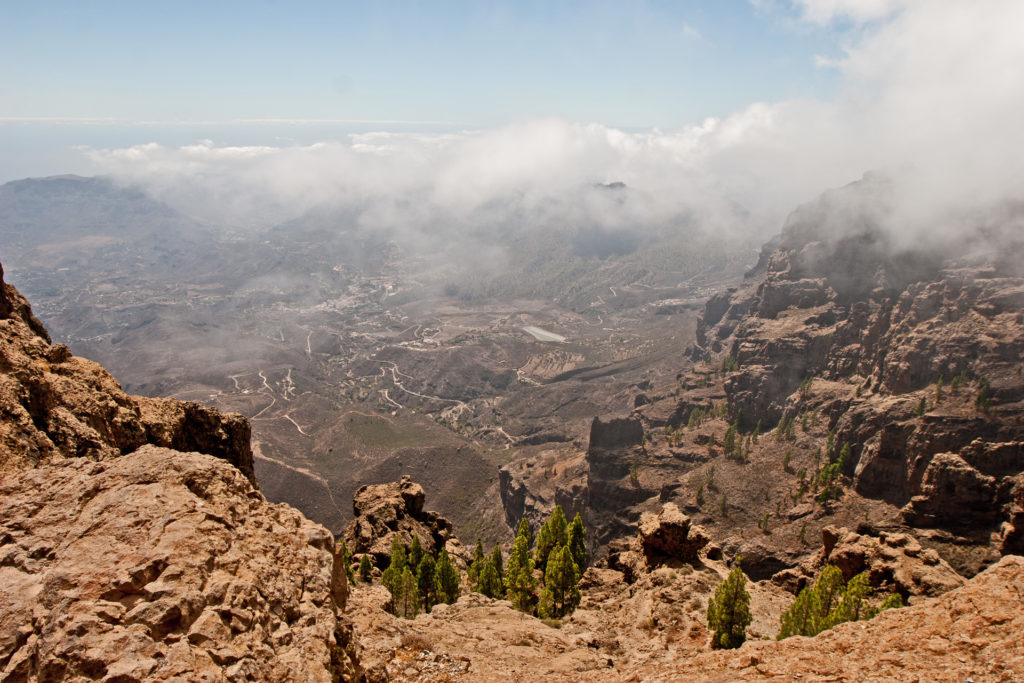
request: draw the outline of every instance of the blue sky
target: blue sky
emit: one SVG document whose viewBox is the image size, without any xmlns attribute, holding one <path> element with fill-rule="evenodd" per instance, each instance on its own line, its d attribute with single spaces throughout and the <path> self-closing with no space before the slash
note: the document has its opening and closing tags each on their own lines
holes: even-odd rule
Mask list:
<svg viewBox="0 0 1024 683">
<path fill-rule="evenodd" d="M 620 127 L 677 127 L 710 116 L 722 116 L 753 101 L 827 95 L 836 82 L 835 72 L 815 65 L 815 55 L 839 53 L 837 29 L 797 24 L 793 10 L 758 8 L 745 0 L 710 2 L 109 2 L 3 2 L 0 26 L 0 118 L 111 118 L 130 121 L 217 121 L 262 118 L 442 122 L 465 127 L 494 126 L 525 117 L 553 116 Z"/>
</svg>

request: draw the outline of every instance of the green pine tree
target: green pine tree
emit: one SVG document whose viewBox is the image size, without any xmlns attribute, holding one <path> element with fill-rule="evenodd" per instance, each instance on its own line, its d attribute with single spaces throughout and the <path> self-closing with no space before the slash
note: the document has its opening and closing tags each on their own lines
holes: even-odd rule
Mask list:
<svg viewBox="0 0 1024 683">
<path fill-rule="evenodd" d="M 536 580 L 533 574 L 534 562 L 529 550 L 529 528 L 520 523 L 519 531 L 516 538 L 505 569 L 505 581 L 506 595 L 516 609 L 528 613 L 533 613 L 534 593 L 536 589 Z"/>
<path fill-rule="evenodd" d="M 580 601 L 580 593 L 577 585 L 579 580 L 579 571 L 573 561 L 570 550 L 565 546 L 559 546 L 550 553 L 547 569 L 545 575 L 545 585 L 540 597 L 538 612 L 542 618 L 559 618 L 574 610 Z"/>
<path fill-rule="evenodd" d="M 418 535 L 414 534 L 409 548 L 408 557 L 408 565 L 415 571 L 419 566 L 424 554 L 424 552 Z"/>
<path fill-rule="evenodd" d="M 479 575 L 478 591 L 485 596 L 492 598 L 501 598 L 504 592 L 501 580 L 492 560 L 488 557 L 483 560 Z"/>
<path fill-rule="evenodd" d="M 500 583 L 504 583 L 504 569 L 502 552 L 500 546 L 496 544 L 491 554 L 490 559 Z"/>
<path fill-rule="evenodd" d="M 776 638 L 780 640 L 790 636 L 797 635 L 811 636 L 817 634 L 815 616 L 818 610 L 816 603 L 816 595 L 812 587 L 808 586 L 802 589 L 791 607 L 782 614 L 780 632 Z"/>
<path fill-rule="evenodd" d="M 435 566 L 435 559 L 428 553 L 424 553 L 419 565 L 418 566 L 418 589 L 420 598 L 425 612 L 429 613 L 434 605 L 438 602 L 438 595 L 436 587 Z"/>
<path fill-rule="evenodd" d="M 476 544 L 473 555 L 472 561 L 468 569 L 467 574 L 468 583 L 471 590 L 478 590 L 479 575 L 485 559 L 482 543 L 480 537 L 477 537 Z"/>
<path fill-rule="evenodd" d="M 822 572 L 815 584 L 804 588 L 792 605 L 781 617 L 779 640 L 794 635 L 813 636 L 840 623 L 871 618 L 884 609 L 903 606 L 899 594 L 890 595 L 877 609 L 871 608 L 865 597 L 871 592 L 867 573 L 856 574 L 848 583 L 844 582 L 841 571 L 833 565 L 829 565 Z"/>
<path fill-rule="evenodd" d="M 341 560 L 346 571 L 346 576 L 350 585 L 355 585 L 355 575 L 352 566 L 352 554 L 343 538 L 340 543 L 339 554 Z"/>
<path fill-rule="evenodd" d="M 562 509 L 560 505 L 556 505 L 549 518 L 542 526 L 537 538 L 535 561 L 535 566 L 545 572 L 549 554 L 555 548 L 567 543 L 568 525 Z"/>
<path fill-rule="evenodd" d="M 446 550 L 442 549 L 435 567 L 435 582 L 438 602 L 451 604 L 457 600 L 460 594 L 460 580 L 457 572 L 451 563 L 449 556 Z"/>
<path fill-rule="evenodd" d="M 750 611 L 750 597 L 745 587 L 746 578 L 740 567 L 741 558 L 737 557 L 734 567 L 726 579 L 716 590 L 713 599 L 708 603 L 707 616 L 708 627 L 713 633 L 712 644 L 714 648 L 730 649 L 742 645 L 746 637 L 746 630 L 752 619 Z"/>
<path fill-rule="evenodd" d="M 402 570 L 402 574 L 398 583 L 398 589 L 397 594 L 393 594 L 392 598 L 395 614 L 398 616 L 411 619 L 415 617 L 418 612 L 420 602 L 417 587 L 417 581 L 415 576 L 409 567 L 405 566 Z"/>
<path fill-rule="evenodd" d="M 394 597 L 401 589 L 400 583 L 402 578 L 402 571 L 407 565 L 407 558 L 404 544 L 399 536 L 396 534 L 392 540 L 391 554 L 389 564 L 382 574 L 382 583 Z"/>
<path fill-rule="evenodd" d="M 581 574 L 586 570 L 587 564 L 586 532 L 580 515 L 578 511 L 569 527 L 567 544 L 571 554 L 574 563 Z"/>
<path fill-rule="evenodd" d="M 368 554 L 363 554 L 359 566 L 359 575 L 361 580 L 365 583 L 370 583 L 372 580 L 372 565 Z"/>
</svg>

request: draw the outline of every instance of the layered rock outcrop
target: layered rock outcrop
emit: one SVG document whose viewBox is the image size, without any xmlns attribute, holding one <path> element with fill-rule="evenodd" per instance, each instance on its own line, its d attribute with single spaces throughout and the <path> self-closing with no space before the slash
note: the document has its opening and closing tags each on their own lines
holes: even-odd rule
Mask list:
<svg viewBox="0 0 1024 683">
<path fill-rule="evenodd" d="M 967 581 L 932 549 L 923 547 L 917 539 L 906 533 L 882 533 L 877 536 L 862 534 L 843 527 L 827 526 L 822 530 L 822 547 L 816 555 L 798 566 L 781 572 L 772 577 L 773 582 L 786 588 L 795 594 L 806 585 L 813 582 L 816 575 L 827 565 L 834 565 L 841 570 L 845 581 L 862 572 L 867 574 L 871 586 L 875 591 L 899 593 L 905 601 L 937 596 L 964 585 Z"/>
<path fill-rule="evenodd" d="M 967 250 L 962 242 L 903 246 L 883 224 L 891 186 L 882 176 L 869 176 L 792 212 L 777 243 L 766 245 L 759 262 L 740 287 L 707 302 L 693 355 L 716 362 L 731 356 L 723 383 L 730 420 L 749 433 L 758 423 L 764 429 L 805 414 L 823 415 L 835 443 L 850 447 L 843 471 L 857 494 L 902 508 L 902 522 L 915 527 L 936 527 L 982 543 L 1012 516 L 1012 492 L 1018 475 L 1024 470 L 1024 375 L 1024 277 L 1015 257 L 1024 251 L 1012 229 L 980 227 Z M 679 404 L 692 401 L 688 391 Z"/>
<path fill-rule="evenodd" d="M 658 513 L 645 512 L 641 515 L 636 535 L 628 544 L 622 542 L 610 545 L 608 557 L 602 564 L 622 572 L 627 582 L 632 583 L 642 574 L 650 572 L 662 566 L 678 567 L 685 564 L 694 565 L 700 564 L 702 552 L 711 539 L 707 532 L 700 526 L 692 524 L 690 518 L 681 512 L 674 503 L 666 503 Z"/>
</svg>

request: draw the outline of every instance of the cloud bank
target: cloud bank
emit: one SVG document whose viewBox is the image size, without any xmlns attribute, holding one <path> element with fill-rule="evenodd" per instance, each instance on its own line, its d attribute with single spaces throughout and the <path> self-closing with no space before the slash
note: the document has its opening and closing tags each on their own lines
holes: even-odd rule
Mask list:
<svg viewBox="0 0 1024 683">
<path fill-rule="evenodd" d="M 353 207 L 363 228 L 407 226 L 427 233 L 445 224 L 490 220 L 509 208 L 556 223 L 562 219 L 637 227 L 662 224 L 684 214 L 712 223 L 735 221 L 737 204 L 748 212 L 742 229 L 763 234 L 776 230 L 792 207 L 875 169 L 896 177 L 899 197 L 887 219 L 894 233 L 911 242 L 939 230 L 952 235 L 989 206 L 1024 201 L 1024 39 L 1024 3 L 1014 0 L 903 2 L 899 0 L 799 0 L 794 4 L 808 26 L 838 22 L 851 27 L 834 55 L 822 55 L 818 63 L 841 72 L 842 87 L 832 101 L 800 100 L 754 103 L 729 117 L 707 120 L 677 131 L 628 132 L 601 125 L 545 119 L 517 122 L 497 129 L 440 134 L 372 133 L 303 147 L 223 147 L 208 141 L 177 148 L 149 144 L 125 148 L 85 150 L 98 171 L 144 186 L 156 196 L 200 219 L 237 228 L 266 228 L 325 204 Z M 624 182 L 642 201 L 588 203 L 578 189 L 609 182 Z"/>
</svg>

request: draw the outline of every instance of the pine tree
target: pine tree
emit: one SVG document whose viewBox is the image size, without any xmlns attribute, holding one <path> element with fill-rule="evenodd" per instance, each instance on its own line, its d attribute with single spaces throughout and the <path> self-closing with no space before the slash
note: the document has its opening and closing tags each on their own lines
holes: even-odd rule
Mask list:
<svg viewBox="0 0 1024 683">
<path fill-rule="evenodd" d="M 527 547 L 533 546 L 535 539 L 529 523 L 525 516 L 521 518 L 521 519 L 517 527 L 516 537 L 524 533 L 527 540 Z"/>
<path fill-rule="evenodd" d="M 480 537 L 477 537 L 476 544 L 473 555 L 473 559 L 468 569 L 467 574 L 468 583 L 471 590 L 478 590 L 479 576 L 485 558 L 482 543 Z"/>
<path fill-rule="evenodd" d="M 412 619 L 417 615 L 419 608 L 419 598 L 416 578 L 409 567 L 405 566 L 402 570 L 402 572 L 398 585 L 398 592 L 392 598 L 396 616 Z"/>
<path fill-rule="evenodd" d="M 347 544 L 343 538 L 340 543 L 339 555 L 345 569 L 347 578 L 350 585 L 354 585 L 355 581 L 354 571 L 352 567 L 352 555 L 348 548 Z"/>
<path fill-rule="evenodd" d="M 560 505 L 556 505 L 550 517 L 542 526 L 537 538 L 535 561 L 536 567 L 544 571 L 546 567 L 548 556 L 554 548 L 566 544 L 568 525 L 562 509 Z"/>
<path fill-rule="evenodd" d="M 871 589 L 866 572 L 856 575 L 847 583 L 843 581 L 841 570 L 830 564 L 823 571 L 814 585 L 805 587 L 790 608 L 782 615 L 778 640 L 794 635 L 813 636 L 840 623 L 871 618 L 884 609 L 902 606 L 902 600 L 898 594 L 891 595 L 876 609 L 871 608 L 865 598 Z"/>
<path fill-rule="evenodd" d="M 435 567 L 435 582 L 438 602 L 451 604 L 457 600 L 460 594 L 460 580 L 457 572 L 452 565 L 448 554 L 446 550 L 442 549 Z"/>
<path fill-rule="evenodd" d="M 712 647 L 726 649 L 739 647 L 745 641 L 747 628 L 752 619 L 749 607 L 751 598 L 745 588 L 746 578 L 740 567 L 741 558 L 737 557 L 736 564 L 726 579 L 716 590 L 713 599 L 708 603 L 707 618 L 708 627 L 713 633 Z"/>
<path fill-rule="evenodd" d="M 359 566 L 359 575 L 361 580 L 365 583 L 370 583 L 372 580 L 372 566 L 368 554 L 363 554 Z"/>
<path fill-rule="evenodd" d="M 521 524 L 505 569 L 505 584 L 507 596 L 517 610 L 532 614 L 534 601 L 534 592 L 536 588 L 536 580 L 533 574 L 534 566 L 534 561 L 529 551 L 529 527 Z"/>
<path fill-rule="evenodd" d="M 408 557 L 408 565 L 415 571 L 419 566 L 424 554 L 424 552 L 418 535 L 414 534 L 409 548 Z"/>
<path fill-rule="evenodd" d="M 578 570 L 581 574 L 586 570 L 587 562 L 586 533 L 580 514 L 577 512 L 569 528 L 567 544 L 571 554 L 572 559 Z"/>
<path fill-rule="evenodd" d="M 418 585 L 419 595 L 425 611 L 429 613 L 434 605 L 438 602 L 438 595 L 436 587 L 435 566 L 434 558 L 428 553 L 424 553 L 419 565 L 418 566 Z"/>
<path fill-rule="evenodd" d="M 388 568 L 384 570 L 382 577 L 382 583 L 394 597 L 400 589 L 400 584 L 402 577 L 402 571 L 407 565 L 407 558 L 404 544 L 399 536 L 395 535 L 392 540 L 391 554 Z"/>
<path fill-rule="evenodd" d="M 780 632 L 776 638 L 780 640 L 790 636 L 797 635 L 811 636 L 817 634 L 815 616 L 818 610 L 815 603 L 816 595 L 812 587 L 808 586 L 802 589 L 791 607 L 781 615 Z"/>
<path fill-rule="evenodd" d="M 843 622 L 856 621 L 864 617 L 869 612 L 870 607 L 865 599 L 870 590 L 867 573 L 861 573 L 851 578 L 842 592 L 837 605 L 827 616 L 824 623 L 826 629 Z"/>
<path fill-rule="evenodd" d="M 490 556 L 491 563 L 494 568 L 499 581 L 499 582 L 503 584 L 504 578 L 504 569 L 502 552 L 500 546 L 496 544 Z"/>
<path fill-rule="evenodd" d="M 580 599 L 580 593 L 577 585 L 579 580 L 579 571 L 573 561 L 570 550 L 565 546 L 559 546 L 550 553 L 547 569 L 545 575 L 545 585 L 540 597 L 538 609 L 540 616 L 546 618 L 559 618 L 572 611 L 578 606 Z"/>
<path fill-rule="evenodd" d="M 490 557 L 483 559 L 479 575 L 478 591 L 485 596 L 492 598 L 500 598 L 503 594 L 503 586 L 494 564 Z"/>
</svg>

